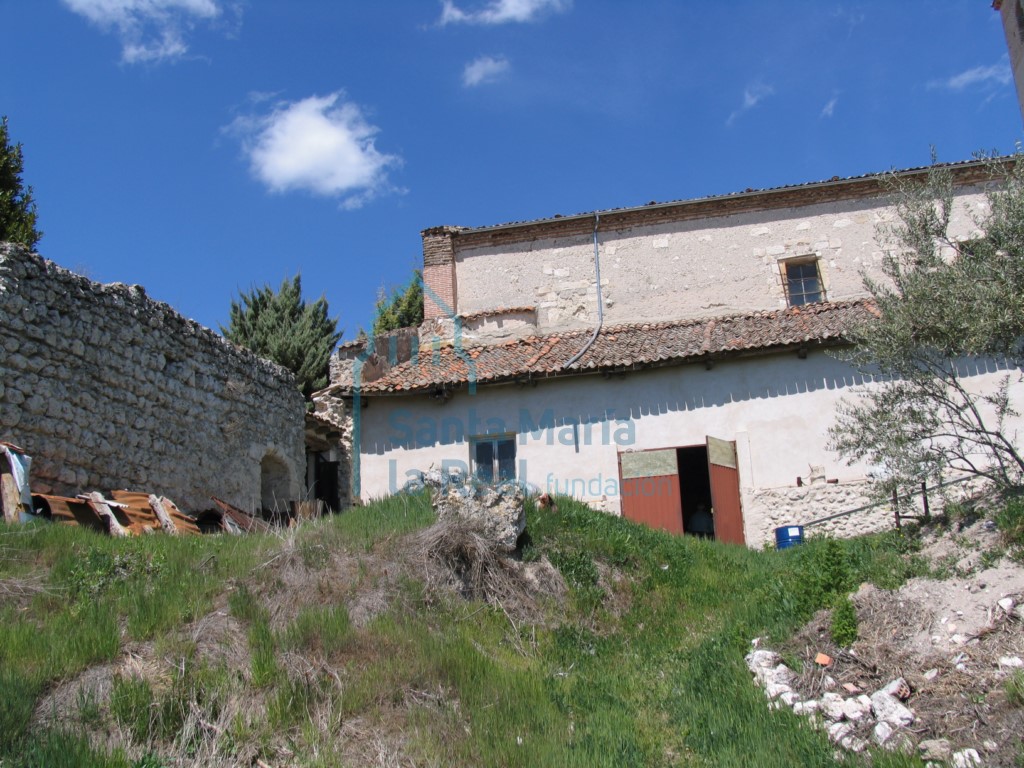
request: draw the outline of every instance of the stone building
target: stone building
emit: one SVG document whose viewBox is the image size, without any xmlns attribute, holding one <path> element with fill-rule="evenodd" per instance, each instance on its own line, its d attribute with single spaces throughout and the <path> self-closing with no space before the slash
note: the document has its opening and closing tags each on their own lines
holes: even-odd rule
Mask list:
<svg viewBox="0 0 1024 768">
<path fill-rule="evenodd" d="M 482 227 L 436 227 L 423 231 L 425 319 L 415 344 L 349 348 L 334 363 L 332 385 L 318 399 L 346 401 L 352 406 L 356 494 L 366 498 L 394 492 L 417 470 L 452 465 L 487 479 L 516 477 L 546 491 L 573 495 L 600 508 L 673 531 L 689 531 L 705 508 L 713 509 L 716 537 L 755 546 L 769 540 L 775 527 L 800 523 L 863 505 L 870 498 L 865 466 L 848 466 L 826 446 L 837 403 L 870 383 L 827 350 L 844 343 L 844 331 L 870 312 L 862 278 L 880 278 L 885 245 L 876 233 L 896 216 L 882 176 L 865 176 L 683 201 Z M 988 169 L 979 162 L 950 165 L 957 186 L 951 234 L 960 239 L 976 237 L 975 220 L 987 212 Z M 830 523 L 840 535 L 891 525 L 891 513 L 881 509 Z M 972 379 L 979 388 L 991 385 L 1002 373 L 980 369 Z M 926 168 L 900 172 L 906 178 L 925 175 Z"/>
<path fill-rule="evenodd" d="M 303 497 L 305 404 L 290 372 L 230 343 L 166 305 L 148 298 L 142 287 L 91 282 L 15 245 L 0 244 L 0 440 L 17 444 L 33 457 L 31 479 L 33 491 L 67 495 L 124 488 L 168 496 L 184 510 L 208 509 L 213 495 L 244 509 L 284 509 Z"/>
</svg>

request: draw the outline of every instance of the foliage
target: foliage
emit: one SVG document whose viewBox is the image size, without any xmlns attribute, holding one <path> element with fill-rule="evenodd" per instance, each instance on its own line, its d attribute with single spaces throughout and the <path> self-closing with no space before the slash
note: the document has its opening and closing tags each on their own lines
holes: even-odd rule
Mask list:
<svg viewBox="0 0 1024 768">
<path fill-rule="evenodd" d="M 22 176 L 23 168 L 22 144 L 10 144 L 7 120 L 6 116 L 0 118 L 0 242 L 11 242 L 21 244 L 32 250 L 42 235 L 36 228 L 37 213 L 30 186 L 23 186 Z"/>
<path fill-rule="evenodd" d="M 381 288 L 375 307 L 375 318 L 372 330 L 374 337 L 400 328 L 417 327 L 424 321 L 424 302 L 422 274 L 420 270 L 415 270 L 412 280 L 402 289 L 393 291 L 389 298 Z"/>
<path fill-rule="evenodd" d="M 925 479 L 938 479 L 949 469 L 989 478 L 1002 488 L 1019 486 L 1024 478 L 1024 461 L 1006 421 L 1017 415 L 1010 397 L 1010 384 L 1020 380 L 1019 366 L 1024 358 L 1024 163 L 991 160 L 992 178 L 1005 177 L 987 190 L 988 214 L 974 218 L 979 235 L 971 240 L 953 240 L 948 231 L 954 214 L 953 179 L 948 169 L 933 165 L 925 182 L 892 177 L 897 220 L 879 231 L 886 247 L 882 263 L 883 280 L 864 279 L 877 308 L 877 317 L 849 334 L 854 346 L 844 356 L 878 384 L 855 401 L 844 401 L 830 433 L 832 447 L 851 460 L 865 460 L 884 469 L 879 493 L 914 487 Z M 1008 371 L 994 391 L 977 392 L 972 379 L 976 374 L 999 370 Z"/>
<path fill-rule="evenodd" d="M 323 296 L 310 305 L 302 299 L 301 276 L 297 274 L 292 280 L 285 279 L 276 293 L 269 285 L 240 294 L 240 300 L 231 302 L 229 326 L 220 328 L 225 338 L 281 365 L 296 374 L 300 391 L 308 399 L 313 392 L 326 386 L 328 382 L 330 356 L 342 334 L 337 331 L 337 318 L 328 317 L 328 304 Z"/>
<path fill-rule="evenodd" d="M 830 632 L 833 641 L 840 647 L 848 647 L 858 638 L 858 620 L 854 604 L 850 597 L 846 596 L 839 599 L 833 608 L 831 617 Z"/>
</svg>

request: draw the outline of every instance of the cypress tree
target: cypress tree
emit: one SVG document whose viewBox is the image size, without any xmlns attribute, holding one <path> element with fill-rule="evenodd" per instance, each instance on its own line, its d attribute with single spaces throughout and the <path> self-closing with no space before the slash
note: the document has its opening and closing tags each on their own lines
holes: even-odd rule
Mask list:
<svg viewBox="0 0 1024 768">
<path fill-rule="evenodd" d="M 31 187 L 23 187 L 22 177 L 23 167 L 22 147 L 20 143 L 11 146 L 8 133 L 7 116 L 0 119 L 0 242 L 8 242 L 19 243 L 33 250 L 42 233 L 36 229 L 36 207 L 33 200 Z"/>
<path fill-rule="evenodd" d="M 342 334 L 337 331 L 337 318 L 328 317 L 328 304 L 323 296 L 309 305 L 302 299 L 301 276 L 297 274 L 292 280 L 285 279 L 276 293 L 269 285 L 241 293 L 238 301 L 231 302 L 229 326 L 220 330 L 227 339 L 283 366 L 296 374 L 300 391 L 308 399 L 313 392 L 326 386 L 328 382 L 330 356 Z"/>
</svg>

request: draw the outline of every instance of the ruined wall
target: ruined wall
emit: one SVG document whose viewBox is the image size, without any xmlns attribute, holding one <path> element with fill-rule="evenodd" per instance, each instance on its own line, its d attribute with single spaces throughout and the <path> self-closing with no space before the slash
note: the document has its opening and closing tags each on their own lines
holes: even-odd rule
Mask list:
<svg viewBox="0 0 1024 768">
<path fill-rule="evenodd" d="M 863 274 L 880 280 L 884 247 L 877 230 L 894 220 L 895 212 L 887 199 L 874 197 L 645 224 L 615 229 L 603 221 L 598 236 L 606 324 L 675 319 L 784 308 L 786 304 L 783 262 L 796 258 L 817 259 L 828 300 L 843 300 L 863 296 Z M 467 314 L 503 307 L 536 306 L 540 331 L 593 324 L 597 310 L 592 233 L 548 235 L 550 228 L 539 224 L 520 233 L 469 232 L 455 236 L 458 313 Z M 960 187 L 950 230 L 952 237 L 968 238 L 976 235 L 975 219 L 987 213 L 987 201 L 978 187 Z"/>
<path fill-rule="evenodd" d="M 345 399 L 322 392 L 313 396 L 315 414 L 338 430 L 340 436 L 334 446 L 338 453 L 338 473 L 339 509 L 344 510 L 353 505 L 352 473 L 353 463 L 353 420 L 350 405 Z M 332 366 L 335 359 L 332 355 Z"/>
<path fill-rule="evenodd" d="M 99 285 L 15 246 L 0 245 L 0 438 L 18 444 L 34 457 L 31 480 L 34 491 L 67 494 L 124 487 L 166 495 L 186 510 L 206 509 L 212 494 L 249 510 L 272 498 L 280 503 L 300 498 L 304 468 L 304 403 L 289 372 L 233 345 L 163 303 L 150 300 L 140 286 Z"/>
</svg>

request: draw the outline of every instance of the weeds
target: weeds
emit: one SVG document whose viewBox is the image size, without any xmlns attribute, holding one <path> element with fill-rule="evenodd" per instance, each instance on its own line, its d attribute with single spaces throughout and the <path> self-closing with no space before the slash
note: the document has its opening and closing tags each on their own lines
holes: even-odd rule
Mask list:
<svg viewBox="0 0 1024 768">
<path fill-rule="evenodd" d="M 1006 546 L 1018 552 L 1024 548 L 1024 498 L 1018 496 L 1009 499 L 998 512 L 995 517 L 996 524 L 1002 535 L 1003 540 Z"/>
<path fill-rule="evenodd" d="M 782 636 L 866 579 L 890 588 L 921 569 L 909 540 L 890 534 L 844 542 L 813 540 L 786 552 L 761 552 L 656 532 L 560 498 L 557 513 L 528 506 L 527 562 L 551 561 L 569 588 L 571 600 L 533 600 L 515 565 L 463 532 L 426 528 L 434 520 L 427 494 L 401 495 L 278 535 L 182 538 L 148 537 L 119 542 L 72 529 L 33 531 L 0 566 L 0 577 L 35 578 L 47 587 L 25 596 L 25 609 L 0 608 L 0 760 L 5 768 L 72 765 L 147 768 L 176 764 L 364 764 L 385 754 L 389 763 L 447 765 L 622 766 L 819 766 L 835 764 L 829 740 L 787 713 L 768 710 L 742 662 L 752 636 Z M 30 730 L 31 715 L 44 692 L 95 663 L 118 657 L 124 629 L 133 640 L 148 640 L 156 670 L 115 676 L 107 701 L 85 692 L 72 702 L 78 722 L 97 732 L 114 725 L 131 735 L 134 763 L 121 752 L 99 752 L 82 734 Z M 232 659 L 211 661 L 196 650 L 205 623 L 188 623 L 220 610 L 225 601 L 232 631 L 244 633 Z M 357 621 L 353 600 L 387 582 L 389 604 L 371 620 Z M 324 589 L 347 556 L 344 589 Z M 41 582 L 27 564 L 38 563 L 47 577 Z M 290 598 L 301 605 L 279 611 Z"/>
<path fill-rule="evenodd" d="M 348 613 L 344 606 L 329 606 L 325 607 L 309 607 L 301 610 L 295 620 L 283 633 L 280 639 L 280 646 L 286 650 L 316 651 L 326 657 L 330 657 L 345 648 L 352 636 L 352 630 Z"/>
<path fill-rule="evenodd" d="M 1019 707 L 1024 707 L 1024 670 L 1017 670 L 1005 681 L 1005 691 L 1008 701 L 1012 706 Z"/>
</svg>

